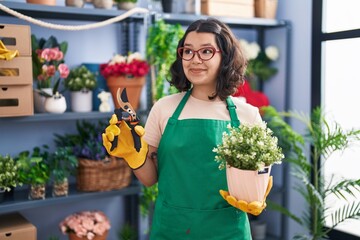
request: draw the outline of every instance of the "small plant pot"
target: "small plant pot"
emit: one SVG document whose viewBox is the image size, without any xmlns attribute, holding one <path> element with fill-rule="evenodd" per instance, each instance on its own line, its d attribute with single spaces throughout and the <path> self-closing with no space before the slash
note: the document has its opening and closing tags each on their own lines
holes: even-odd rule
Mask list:
<svg viewBox="0 0 360 240">
<path fill-rule="evenodd" d="M 61 182 L 54 182 L 52 193 L 52 196 L 55 197 L 59 197 L 66 196 L 68 195 L 69 187 L 68 181 L 67 179 L 63 179 L 65 180 Z"/>
<path fill-rule="evenodd" d="M 45 103 L 45 108 L 46 112 L 53 113 L 63 113 L 65 112 L 67 107 L 66 102 L 66 100 L 64 96 L 60 94 L 50 97 L 46 98 Z"/>
<path fill-rule="evenodd" d="M 73 112 L 91 112 L 93 104 L 92 103 L 92 91 L 86 90 L 82 91 L 72 91 L 71 94 L 71 108 Z"/>
<path fill-rule="evenodd" d="M 95 7 L 96 8 L 111 9 L 113 5 L 113 0 L 93 0 L 93 3 Z"/>
<path fill-rule="evenodd" d="M 85 0 L 66 0 L 65 2 L 66 6 L 74 7 L 78 7 L 80 8 L 84 6 Z"/>
<path fill-rule="evenodd" d="M 34 109 L 36 113 L 46 113 L 45 106 L 46 97 L 41 95 L 37 90 L 35 90 L 33 91 L 34 105 Z M 52 88 L 42 88 L 41 91 L 43 91 L 49 94 L 52 94 Z"/>
<path fill-rule="evenodd" d="M 136 3 L 130 2 L 120 2 L 122 3 L 118 3 L 118 5 L 117 5 L 119 10 L 129 10 L 136 7 Z"/>
<path fill-rule="evenodd" d="M 56 0 L 26 0 L 27 3 L 36 4 L 40 4 L 54 6 L 56 5 Z"/>
<path fill-rule="evenodd" d="M 37 185 L 32 184 L 31 186 L 30 184 L 29 197 L 28 195 L 29 200 L 38 200 L 45 199 L 46 192 L 46 188 L 45 184 L 35 184 Z"/>
</svg>

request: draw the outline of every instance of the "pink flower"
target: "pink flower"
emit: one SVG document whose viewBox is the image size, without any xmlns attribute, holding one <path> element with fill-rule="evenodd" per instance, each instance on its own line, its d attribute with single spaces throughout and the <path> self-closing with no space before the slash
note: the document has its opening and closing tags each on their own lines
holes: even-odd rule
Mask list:
<svg viewBox="0 0 360 240">
<path fill-rule="evenodd" d="M 60 64 L 58 67 L 58 68 L 60 75 L 61 78 L 65 78 L 68 77 L 70 71 L 69 70 L 68 66 L 65 64 Z"/>
</svg>

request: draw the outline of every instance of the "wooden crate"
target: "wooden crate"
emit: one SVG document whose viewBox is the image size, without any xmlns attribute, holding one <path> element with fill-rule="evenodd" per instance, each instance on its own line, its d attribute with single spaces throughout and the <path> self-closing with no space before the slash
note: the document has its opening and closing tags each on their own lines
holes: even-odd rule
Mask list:
<svg viewBox="0 0 360 240">
<path fill-rule="evenodd" d="M 202 0 L 201 3 L 201 13 L 205 15 L 214 16 L 237 17 L 247 18 L 251 18 L 254 17 L 254 0 Z"/>
</svg>

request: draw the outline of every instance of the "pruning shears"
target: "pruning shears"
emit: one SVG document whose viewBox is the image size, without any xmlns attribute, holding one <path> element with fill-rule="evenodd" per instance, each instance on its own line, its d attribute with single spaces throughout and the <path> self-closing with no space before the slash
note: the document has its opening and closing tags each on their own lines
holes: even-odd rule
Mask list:
<svg viewBox="0 0 360 240">
<path fill-rule="evenodd" d="M 129 102 L 126 91 L 126 87 L 122 89 L 118 88 L 117 93 L 117 101 L 120 107 L 120 108 L 115 109 L 114 112 L 116 114 L 118 121 L 116 125 L 122 124 L 121 123 L 121 121 L 124 120 L 126 124 L 130 127 L 134 143 L 134 148 L 135 148 L 137 152 L 139 152 L 141 148 L 141 144 L 140 137 L 135 131 L 135 126 L 139 124 L 139 119 L 136 113 L 136 112 L 132 106 Z M 118 136 L 115 136 L 114 140 L 112 143 L 111 151 L 115 149 L 117 147 L 118 141 Z"/>
</svg>

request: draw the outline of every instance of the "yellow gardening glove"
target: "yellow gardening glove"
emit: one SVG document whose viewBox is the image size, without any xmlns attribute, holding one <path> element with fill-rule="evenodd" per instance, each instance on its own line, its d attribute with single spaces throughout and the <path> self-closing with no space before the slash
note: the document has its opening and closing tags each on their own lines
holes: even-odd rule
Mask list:
<svg viewBox="0 0 360 240">
<path fill-rule="evenodd" d="M 19 56 L 19 54 L 18 50 L 11 50 L 7 49 L 3 42 L 0 39 L 0 59 L 3 60 L 10 60 L 18 56 Z"/>
<path fill-rule="evenodd" d="M 273 185 L 273 180 L 272 176 L 270 176 L 264 199 L 263 201 L 254 201 L 250 203 L 245 202 L 247 201 L 242 200 L 238 200 L 234 197 L 229 194 L 229 192 L 222 190 L 219 191 L 221 195 L 230 205 L 243 211 L 251 214 L 257 216 L 265 209 L 267 205 L 265 201 Z"/>
<path fill-rule="evenodd" d="M 140 137 L 141 147 L 138 152 L 134 147 L 134 141 L 133 136 L 131 132 L 132 130 L 127 123 L 123 119 L 117 127 L 118 120 L 116 114 L 113 114 L 109 122 L 111 124 L 105 129 L 105 133 L 102 134 L 103 144 L 109 154 L 116 157 L 123 158 L 133 170 L 141 167 L 145 162 L 147 156 L 148 150 L 148 144 L 141 138 L 145 133 L 144 128 L 139 125 L 134 126 L 135 133 Z M 115 136 L 117 136 L 117 145 L 112 151 L 111 149 L 114 139 L 116 140 Z"/>
</svg>

